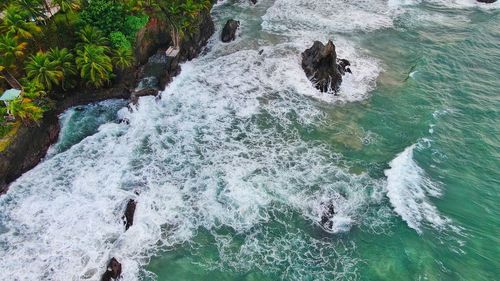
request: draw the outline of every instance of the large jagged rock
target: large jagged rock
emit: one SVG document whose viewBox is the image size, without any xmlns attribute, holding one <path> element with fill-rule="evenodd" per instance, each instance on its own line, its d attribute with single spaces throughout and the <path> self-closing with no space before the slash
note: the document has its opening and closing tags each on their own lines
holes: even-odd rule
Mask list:
<svg viewBox="0 0 500 281">
<path fill-rule="evenodd" d="M 113 279 L 115 280 L 121 276 L 122 269 L 122 265 L 113 257 L 108 264 L 106 271 L 103 275 L 101 279 L 101 281 L 110 281 Z"/>
<path fill-rule="evenodd" d="M 131 199 L 127 202 L 126 210 L 125 208 L 124 216 L 122 218 L 124 222 L 126 230 L 128 230 L 130 226 L 134 225 L 133 224 L 136 207 L 137 204 L 135 200 Z"/>
<path fill-rule="evenodd" d="M 229 19 L 226 23 L 222 31 L 221 36 L 221 40 L 226 43 L 235 40 L 236 36 L 236 32 L 239 27 L 240 23 L 240 22 L 233 19 Z"/>
<path fill-rule="evenodd" d="M 347 60 L 341 59 L 339 65 L 337 65 L 337 56 L 335 46 L 330 39 L 326 45 L 318 41 L 315 41 L 312 47 L 306 50 L 302 54 L 302 66 L 307 76 L 321 92 L 336 92 L 338 91 L 342 81 L 342 76 L 347 72 L 351 72 L 348 67 L 350 64 Z"/>
<path fill-rule="evenodd" d="M 478 2 L 485 3 L 493 3 L 497 1 L 498 0 L 477 0 Z"/>
</svg>

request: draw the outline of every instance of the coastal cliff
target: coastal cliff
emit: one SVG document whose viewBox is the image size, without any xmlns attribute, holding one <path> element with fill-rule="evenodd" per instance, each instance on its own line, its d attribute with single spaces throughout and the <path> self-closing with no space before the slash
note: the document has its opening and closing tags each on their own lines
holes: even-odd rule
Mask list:
<svg viewBox="0 0 500 281">
<path fill-rule="evenodd" d="M 115 80 L 109 87 L 101 89 L 81 88 L 57 101 L 56 109 L 45 113 L 43 118 L 37 124 L 27 125 L 21 125 L 9 144 L 0 154 L 0 194 L 7 191 L 8 185 L 24 173 L 34 167 L 42 160 L 51 144 L 56 141 L 60 130 L 58 118 L 58 114 L 73 106 L 82 105 L 109 99 L 134 99 L 133 94 L 140 80 L 149 77 L 154 77 L 159 83 L 154 86 L 154 90 L 146 92 L 153 95 L 165 87 L 173 77 L 180 73 L 180 63 L 190 60 L 198 56 L 215 30 L 209 9 L 201 13 L 198 27 L 190 34 L 186 34 L 181 42 L 178 56 L 166 59 L 165 51 L 171 44 L 170 28 L 167 23 L 156 18 L 151 18 L 146 26 L 138 32 L 134 51 L 135 63 L 134 67 L 127 71 L 117 73 Z M 161 60 L 155 60 L 159 55 Z"/>
</svg>

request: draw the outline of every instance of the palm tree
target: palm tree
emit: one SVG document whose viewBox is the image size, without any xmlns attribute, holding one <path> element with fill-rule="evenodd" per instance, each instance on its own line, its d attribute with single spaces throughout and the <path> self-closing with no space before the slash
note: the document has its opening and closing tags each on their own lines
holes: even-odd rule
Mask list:
<svg viewBox="0 0 500 281">
<path fill-rule="evenodd" d="M 66 21 L 69 25 L 68 13 L 76 10 L 80 8 L 81 4 L 81 1 L 79 0 L 54 0 L 55 3 L 60 7 L 60 11 L 64 13 L 65 15 Z"/>
<path fill-rule="evenodd" d="M 115 66 L 120 69 L 123 70 L 132 66 L 133 60 L 133 56 L 131 48 L 127 48 L 123 47 L 114 51 L 112 59 Z"/>
<path fill-rule="evenodd" d="M 48 59 L 56 64 L 56 69 L 62 72 L 63 76 L 61 80 L 62 84 L 61 85 L 64 91 L 66 89 L 66 83 L 70 78 L 76 74 L 76 68 L 74 62 L 74 58 L 67 48 L 60 49 L 56 47 L 49 50 L 47 54 Z"/>
<path fill-rule="evenodd" d="M 25 69 L 27 78 L 45 87 L 45 89 L 50 90 L 52 89 L 53 85 L 59 85 L 60 81 L 63 79 L 64 75 L 63 71 L 60 70 L 56 61 L 51 61 L 46 53 L 38 52 L 35 56 L 31 56 L 30 60 L 26 65 Z"/>
<path fill-rule="evenodd" d="M 76 62 L 77 66 L 80 71 L 80 77 L 86 80 L 88 85 L 91 85 L 96 87 L 100 87 L 109 82 L 111 78 L 113 69 L 112 64 L 111 58 L 106 54 L 106 49 L 101 46 L 89 45 L 84 45 L 81 49 L 77 50 L 77 55 Z"/>
<path fill-rule="evenodd" d="M 76 10 L 80 8 L 81 2 L 80 0 L 54 0 L 54 1 L 60 8 L 61 12 L 66 13 Z"/>
<path fill-rule="evenodd" d="M 12 5 L 6 9 L 4 13 L 4 17 L 0 25 L 0 30 L 1 32 L 12 36 L 18 38 L 28 39 L 32 39 L 35 34 L 41 32 L 41 28 L 39 27 L 33 22 L 28 21 L 29 17 L 29 13 L 25 10 L 23 10 L 16 6 Z"/>
<path fill-rule="evenodd" d="M 82 43 L 78 44 L 80 48 L 85 45 L 90 45 L 101 46 L 107 48 L 108 41 L 107 40 L 103 33 L 98 28 L 91 26 L 87 25 L 79 31 L 77 33 L 78 37 L 79 36 Z"/>
<path fill-rule="evenodd" d="M 28 15 L 29 13 L 29 18 L 36 19 L 41 19 L 46 20 L 47 18 L 45 14 L 44 6 L 41 2 L 40 0 L 18 0 L 17 5 L 18 5 L 20 9 L 26 11 Z"/>
<path fill-rule="evenodd" d="M 9 69 L 15 70 L 16 66 L 16 61 L 23 56 L 28 43 L 19 43 L 17 39 L 14 38 L 7 35 L 2 35 L 0 38 L 0 73 L 3 78 L 5 78 L 12 88 L 21 89 L 22 87 L 15 77 L 9 72 Z"/>
<path fill-rule="evenodd" d="M 17 59 L 23 57 L 28 43 L 22 42 L 20 44 L 16 38 L 9 35 L 0 35 L 0 55 L 1 65 L 7 69 L 9 68 L 13 69 L 16 67 L 16 63 Z"/>
</svg>

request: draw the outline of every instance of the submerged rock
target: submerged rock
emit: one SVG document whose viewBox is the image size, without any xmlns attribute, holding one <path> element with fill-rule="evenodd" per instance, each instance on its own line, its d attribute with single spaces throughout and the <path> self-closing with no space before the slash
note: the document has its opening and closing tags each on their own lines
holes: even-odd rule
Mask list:
<svg viewBox="0 0 500 281">
<path fill-rule="evenodd" d="M 221 41 L 226 43 L 235 40 L 236 36 L 236 32 L 239 27 L 240 23 L 240 22 L 233 19 L 229 19 L 226 23 L 223 29 L 221 35 Z"/>
<path fill-rule="evenodd" d="M 322 207 L 321 222 L 321 226 L 328 230 L 332 230 L 333 224 L 332 219 L 335 213 L 333 203 L 329 202 L 331 203 L 322 203 Z"/>
<path fill-rule="evenodd" d="M 113 279 L 115 280 L 121 276 L 122 269 L 122 265 L 113 257 L 108 264 L 106 272 L 103 275 L 101 279 L 101 281 L 110 281 Z"/>
<path fill-rule="evenodd" d="M 133 224 L 134 217 L 136 206 L 137 204 L 135 200 L 131 199 L 127 202 L 127 204 L 124 215 L 122 218 L 124 222 L 126 230 L 128 230 L 130 226 L 134 225 Z"/>
<path fill-rule="evenodd" d="M 477 0 L 478 2 L 485 3 L 493 3 L 497 1 L 498 0 Z"/>
<path fill-rule="evenodd" d="M 308 78 L 315 84 L 316 88 L 323 92 L 334 91 L 332 92 L 337 92 L 342 81 L 342 76 L 347 72 L 351 73 L 351 70 L 347 67 L 351 64 L 346 59 L 339 60 L 339 64 L 337 66 L 337 56 L 335 46 L 330 39 L 326 45 L 318 41 L 315 41 L 312 47 L 306 50 L 302 54 L 302 66 Z"/>
<path fill-rule="evenodd" d="M 257 0 L 251 0 L 249 1 L 253 4 L 256 4 L 257 2 Z"/>
</svg>

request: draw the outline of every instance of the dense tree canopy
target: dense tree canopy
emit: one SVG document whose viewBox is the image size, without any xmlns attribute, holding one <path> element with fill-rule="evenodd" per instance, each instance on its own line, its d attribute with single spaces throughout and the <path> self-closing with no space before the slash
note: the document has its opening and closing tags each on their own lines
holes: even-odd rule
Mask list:
<svg viewBox="0 0 500 281">
<path fill-rule="evenodd" d="M 23 88 L 23 96 L 10 104 L 9 111 L 0 103 L 0 129 L 6 124 L 4 115 L 8 112 L 22 120 L 39 119 L 44 109 L 48 109 L 51 102 L 46 98 L 76 87 L 102 87 L 110 84 L 117 73 L 133 66 L 134 62 L 133 49 L 137 32 L 153 17 L 170 25 L 174 45 L 178 46 L 185 34 L 194 30 L 198 25 L 201 11 L 211 8 L 210 0 L 33 0 L 2 0 L 0 4 L 0 94 L 9 87 Z"/>
</svg>

